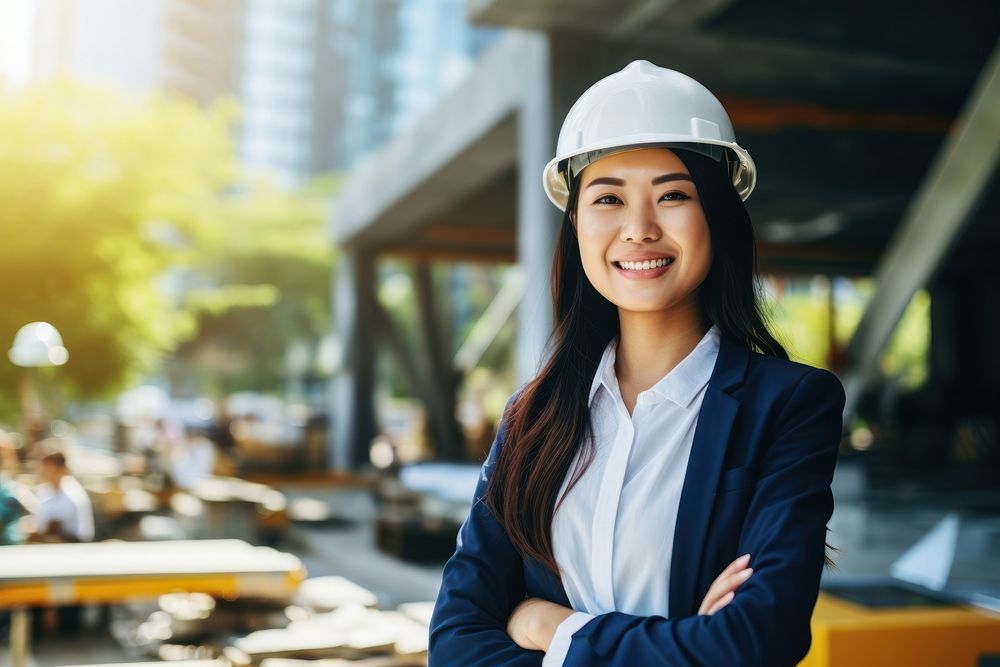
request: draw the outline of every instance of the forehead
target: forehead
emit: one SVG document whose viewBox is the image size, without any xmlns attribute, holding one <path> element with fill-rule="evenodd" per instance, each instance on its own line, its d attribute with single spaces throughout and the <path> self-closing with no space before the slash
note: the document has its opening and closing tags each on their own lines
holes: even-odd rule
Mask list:
<svg viewBox="0 0 1000 667">
<path fill-rule="evenodd" d="M 616 176 L 625 177 L 628 172 L 636 172 L 655 171 L 659 173 L 689 173 L 687 168 L 677 155 L 668 148 L 658 147 L 651 147 L 624 151 L 605 156 L 588 165 L 583 172 L 584 177 L 607 176 Z"/>
</svg>

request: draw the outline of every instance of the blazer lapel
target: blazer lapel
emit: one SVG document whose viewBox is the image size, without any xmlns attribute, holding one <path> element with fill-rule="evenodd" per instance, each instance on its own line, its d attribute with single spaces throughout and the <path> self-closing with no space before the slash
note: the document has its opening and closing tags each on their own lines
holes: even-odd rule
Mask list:
<svg viewBox="0 0 1000 667">
<path fill-rule="evenodd" d="M 715 494 L 725 458 L 726 447 L 740 402 L 726 391 L 743 381 L 750 352 L 744 345 L 723 335 L 720 339 L 720 349 L 700 410 L 681 494 L 674 536 L 669 591 L 669 614 L 671 618 L 696 614 L 700 601 L 695 599 L 705 541 Z"/>
</svg>

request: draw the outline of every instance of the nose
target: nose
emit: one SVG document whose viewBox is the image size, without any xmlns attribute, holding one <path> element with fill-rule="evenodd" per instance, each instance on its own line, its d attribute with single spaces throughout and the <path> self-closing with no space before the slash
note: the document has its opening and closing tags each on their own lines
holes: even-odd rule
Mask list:
<svg viewBox="0 0 1000 667">
<path fill-rule="evenodd" d="M 625 241 L 638 242 L 659 240 L 660 235 L 660 229 L 657 223 L 654 211 L 648 206 L 637 206 L 629 208 L 625 215 L 625 219 L 620 230 L 620 240 Z"/>
</svg>

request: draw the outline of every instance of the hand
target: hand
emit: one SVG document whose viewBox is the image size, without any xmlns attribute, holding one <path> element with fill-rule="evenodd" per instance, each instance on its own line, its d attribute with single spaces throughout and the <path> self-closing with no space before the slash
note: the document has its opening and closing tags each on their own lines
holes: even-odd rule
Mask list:
<svg viewBox="0 0 1000 667">
<path fill-rule="evenodd" d="M 735 591 L 748 579 L 753 572 L 752 568 L 747 567 L 749 563 L 750 554 L 745 554 L 735 560 L 723 570 L 710 587 L 698 611 L 698 615 L 712 615 L 724 607 L 732 601 L 735 595 Z"/>
<path fill-rule="evenodd" d="M 522 648 L 530 650 L 547 651 L 556 629 L 560 623 L 574 613 L 572 609 L 538 598 L 528 598 L 518 604 L 512 612 L 507 625 L 507 634 Z"/>
</svg>

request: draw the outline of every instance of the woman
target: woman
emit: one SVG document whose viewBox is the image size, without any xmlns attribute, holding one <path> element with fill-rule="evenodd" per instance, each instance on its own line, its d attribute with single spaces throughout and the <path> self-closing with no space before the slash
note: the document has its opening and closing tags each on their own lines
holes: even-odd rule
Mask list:
<svg viewBox="0 0 1000 667">
<path fill-rule="evenodd" d="M 824 557 L 825 526 L 834 505 L 830 488 L 842 426 L 843 388 L 833 373 L 791 361 L 765 325 L 756 279 L 753 230 L 743 202 L 753 189 L 756 170 L 747 152 L 737 145 L 727 113 L 707 89 L 682 74 L 639 60 L 590 87 L 571 109 L 561 130 L 557 156 L 546 168 L 543 182 L 552 201 L 565 210 L 553 270 L 555 331 L 550 355 L 540 373 L 510 398 L 452 558 L 447 562 L 431 625 L 429 659 L 432 666 L 564 665 L 569 666 L 795 665 L 806 654 Z"/>
</svg>

